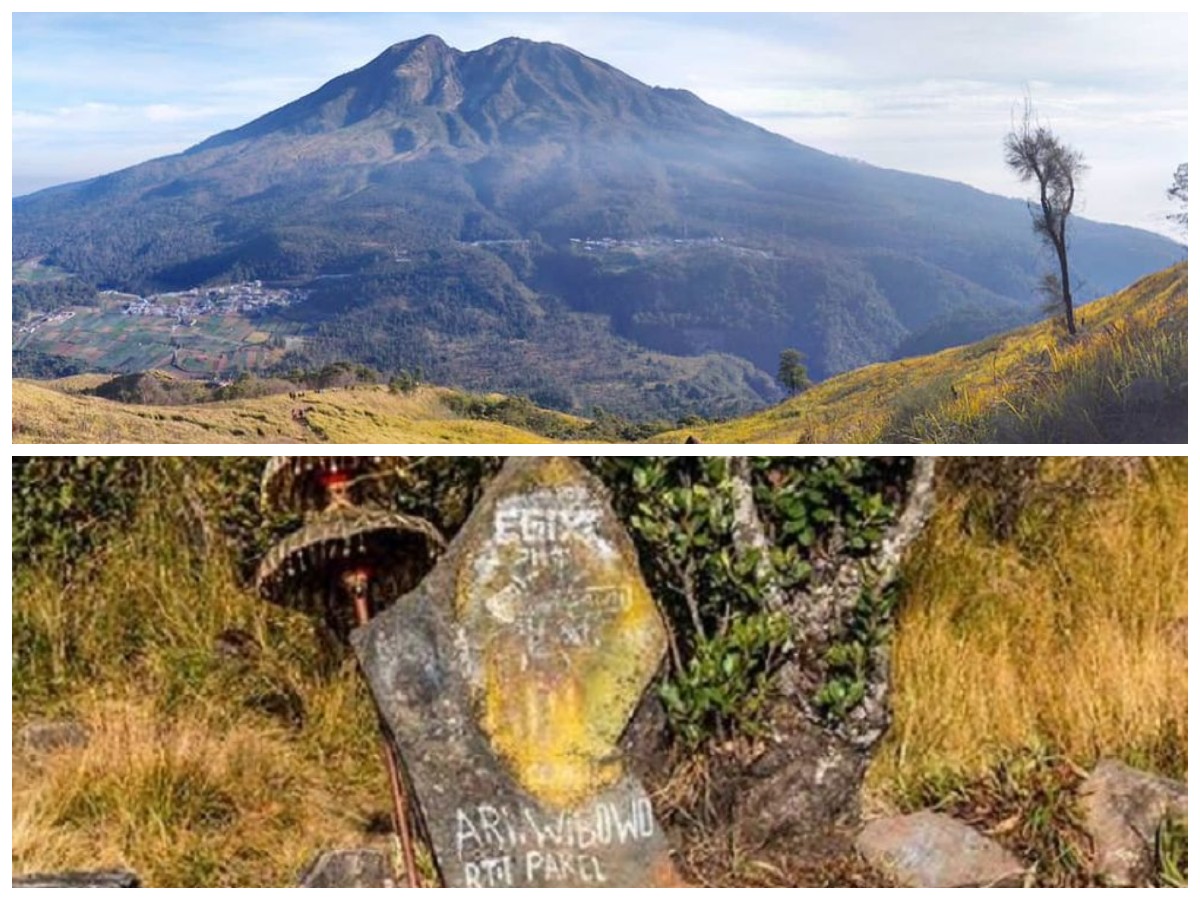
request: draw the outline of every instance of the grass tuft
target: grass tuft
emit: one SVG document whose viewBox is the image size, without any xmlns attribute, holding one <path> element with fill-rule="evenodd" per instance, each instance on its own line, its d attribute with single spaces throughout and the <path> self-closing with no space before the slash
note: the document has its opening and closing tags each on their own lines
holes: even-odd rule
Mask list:
<svg viewBox="0 0 1200 900">
<path fill-rule="evenodd" d="M 86 748 L 14 760 L 13 868 L 16 873 L 124 865 L 138 871 L 149 886 L 285 886 L 294 883 L 304 865 L 322 848 L 387 843 L 373 823 L 388 819 L 388 783 L 378 760 L 373 707 L 349 657 L 330 668 L 308 620 L 259 601 L 237 582 L 232 560 L 213 547 L 198 546 L 183 521 L 160 509 L 143 509 L 126 529 L 76 567 L 68 584 L 55 562 L 25 570 L 14 586 L 13 730 L 32 719 L 62 716 L 79 720 L 92 732 Z M 222 658 L 213 639 L 231 628 L 250 634 L 262 650 L 250 659 Z"/>
<path fill-rule="evenodd" d="M 962 527 L 973 498 L 966 491 L 944 501 L 908 570 L 903 611 L 894 649 L 895 723 L 873 767 L 873 783 L 901 796 L 931 778 L 985 776 L 1013 750 L 1047 748 L 1086 767 L 1106 755 L 1177 777 L 1187 776 L 1187 649 L 1178 636 L 1187 619 L 1187 462 L 1182 458 L 1149 459 L 1141 472 L 1107 483 L 1088 475 L 1088 460 L 1058 460 L 1044 469 L 1042 490 L 1025 504 L 1010 541 Z"/>
</svg>

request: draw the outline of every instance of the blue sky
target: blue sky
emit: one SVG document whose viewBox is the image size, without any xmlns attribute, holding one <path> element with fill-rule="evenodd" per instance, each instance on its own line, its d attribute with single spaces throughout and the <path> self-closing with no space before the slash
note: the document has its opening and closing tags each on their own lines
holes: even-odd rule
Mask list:
<svg viewBox="0 0 1200 900">
<path fill-rule="evenodd" d="M 1172 233 L 1164 193 L 1176 164 L 1187 159 L 1187 20 L 1184 14 L 938 15 L 898 14 L 550 14 L 546 13 L 184 14 L 12 14 L 13 94 L 13 193 L 100 174 L 181 149 L 275 108 L 368 61 L 392 43 L 433 32 L 466 51 L 510 35 L 562 42 L 651 84 L 690 89 L 707 101 L 807 145 L 880 165 L 949 178 L 1018 197 L 1024 191 L 1002 167 L 1000 145 L 1014 110 L 1028 87 L 1043 119 L 1083 152 L 1091 167 L 1083 188 L 1082 215 Z"/>
</svg>

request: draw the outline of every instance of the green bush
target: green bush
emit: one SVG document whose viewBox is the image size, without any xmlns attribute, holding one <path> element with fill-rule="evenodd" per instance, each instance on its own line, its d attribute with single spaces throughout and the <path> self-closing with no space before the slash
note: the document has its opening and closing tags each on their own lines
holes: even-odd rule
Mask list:
<svg viewBox="0 0 1200 900">
<path fill-rule="evenodd" d="M 761 733 L 778 670 L 794 644 L 789 617 L 768 603 L 769 591 L 786 593 L 803 587 L 812 575 L 812 554 L 834 549 L 852 556 L 866 553 L 876 544 L 896 510 L 894 487 L 907 469 L 909 460 L 830 457 L 760 458 L 748 460 L 756 507 L 766 529 L 770 549 L 767 559 L 735 540 L 734 483 L 728 458 L 606 458 L 593 463 L 610 487 L 639 544 L 643 569 L 672 626 L 671 667 L 660 692 L 675 733 L 691 748 L 735 734 Z M 829 664 L 833 675 L 823 690 L 831 714 L 843 714 L 856 704 L 855 686 L 865 682 L 871 648 L 883 638 L 891 600 L 866 597 L 855 611 L 839 653 L 864 660 L 849 667 L 836 659 Z"/>
</svg>

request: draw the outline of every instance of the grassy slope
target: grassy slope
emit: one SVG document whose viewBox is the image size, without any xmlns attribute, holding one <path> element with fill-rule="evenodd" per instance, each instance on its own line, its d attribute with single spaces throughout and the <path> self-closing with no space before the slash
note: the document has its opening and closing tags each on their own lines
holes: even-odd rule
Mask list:
<svg viewBox="0 0 1200 900">
<path fill-rule="evenodd" d="M 196 405 L 156 407 L 122 404 L 76 393 L 107 377 L 86 375 L 51 382 L 13 381 L 13 441 L 24 443 L 276 443 L 328 441 L 342 443 L 528 443 L 547 442 L 544 437 L 500 423 L 462 419 L 445 405 L 452 391 L 425 387 L 403 396 L 379 387 L 306 392 L 302 401 L 284 395 Z M 307 417 L 311 427 L 291 419 L 291 412 L 299 406 L 312 407 Z"/>
<path fill-rule="evenodd" d="M 1044 322 L 973 344 L 925 356 L 869 366 L 829 379 L 806 393 L 767 410 L 720 424 L 669 432 L 654 438 L 658 442 L 682 442 L 690 433 L 705 443 L 846 443 L 892 441 L 1083 440 L 1106 440 L 1105 422 L 1067 422 L 1097 410 L 1116 418 L 1139 411 L 1147 387 L 1152 394 L 1160 377 L 1176 383 L 1180 364 L 1186 381 L 1187 317 L 1187 262 L 1141 280 L 1123 291 L 1079 309 L 1083 332 L 1074 342 L 1065 340 L 1056 322 Z M 1186 441 L 1186 412 L 1182 413 L 1182 436 L 1173 433 L 1170 439 Z"/>
<path fill-rule="evenodd" d="M 318 647 L 304 619 L 261 602 L 236 582 L 228 561 L 177 520 L 145 510 L 103 550 L 68 573 L 58 563 L 21 573 L 14 587 L 13 726 L 44 716 L 72 715 L 92 728 L 91 745 L 35 761 L 13 755 L 13 868 L 15 872 L 128 865 L 153 886 L 291 885 L 307 859 L 323 846 L 386 845 L 387 790 L 376 752 L 371 704 L 350 661 L 329 675 L 318 674 Z M 1040 769 L 1010 775 L 999 798 L 968 792 L 1002 762 L 1033 752 L 1083 768 L 1110 755 L 1178 777 L 1187 777 L 1187 460 L 1161 458 L 1108 485 L 1084 474 L 1086 460 L 1055 461 L 1009 542 L 961 528 L 965 511 L 978 498 L 962 492 L 943 498 L 931 530 L 907 566 L 895 656 L 895 723 L 870 772 L 871 808 L 953 803 L 960 794 L 995 804 L 1004 815 L 975 816 L 1001 838 L 1028 859 L 1045 860 L 1047 818 L 1060 822 L 1065 810 L 1026 788 Z M 242 663 L 215 654 L 212 637 L 225 628 L 243 628 L 262 644 L 259 655 Z M 757 872 L 753 860 L 742 859 L 741 872 Z"/>
</svg>

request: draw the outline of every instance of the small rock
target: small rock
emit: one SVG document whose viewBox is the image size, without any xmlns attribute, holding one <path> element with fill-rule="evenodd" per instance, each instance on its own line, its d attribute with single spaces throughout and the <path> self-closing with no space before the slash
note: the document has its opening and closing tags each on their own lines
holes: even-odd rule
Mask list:
<svg viewBox="0 0 1200 900">
<path fill-rule="evenodd" d="M 217 656 L 233 661 L 249 661 L 259 656 L 261 652 L 261 646 L 255 637 L 246 631 L 239 629 L 225 629 L 217 635 L 214 640 L 213 649 Z"/>
<path fill-rule="evenodd" d="M 302 728 L 306 720 L 306 711 L 303 699 L 297 691 L 289 684 L 279 682 L 273 684 L 269 683 L 261 686 L 249 694 L 244 701 L 245 705 L 266 715 L 279 720 L 284 724 L 295 729 Z"/>
<path fill-rule="evenodd" d="M 1129 886 L 1145 883 L 1152 874 L 1156 833 L 1163 819 L 1170 815 L 1187 820 L 1187 787 L 1184 783 L 1142 772 L 1114 760 L 1102 760 L 1080 787 L 1080 804 L 1084 817 L 1084 827 L 1093 842 L 1095 873 L 1112 886 Z"/>
<path fill-rule="evenodd" d="M 304 888 L 395 888 L 389 861 L 385 853 L 375 849 L 365 848 L 324 851 L 309 866 L 301 877 L 299 887 Z"/>
<path fill-rule="evenodd" d="M 19 876 L 13 876 L 12 883 L 13 888 L 137 888 L 141 886 L 139 877 L 135 873 L 125 870 L 104 870 L 92 872 L 68 872 Z"/>
<path fill-rule="evenodd" d="M 1013 887 L 1023 885 L 1025 873 L 1020 861 L 1000 845 L 950 816 L 929 811 L 878 819 L 866 825 L 859 835 L 856 846 L 868 863 L 893 877 L 902 887 Z"/>
<path fill-rule="evenodd" d="M 44 720 L 29 723 L 19 730 L 16 743 L 28 753 L 35 755 L 45 754 L 69 748 L 78 748 L 86 746 L 90 737 L 88 729 L 81 723 L 68 720 Z"/>
<path fill-rule="evenodd" d="M 838 737 L 817 730 L 798 727 L 789 729 L 785 740 L 769 745 L 748 768 L 745 781 L 738 786 L 734 815 L 738 841 L 744 846 L 756 849 L 784 841 L 790 846 L 793 859 L 804 865 L 818 865 L 825 859 L 844 856 L 850 849 L 858 816 L 858 799 L 865 767 L 865 755 L 847 751 Z"/>
</svg>

